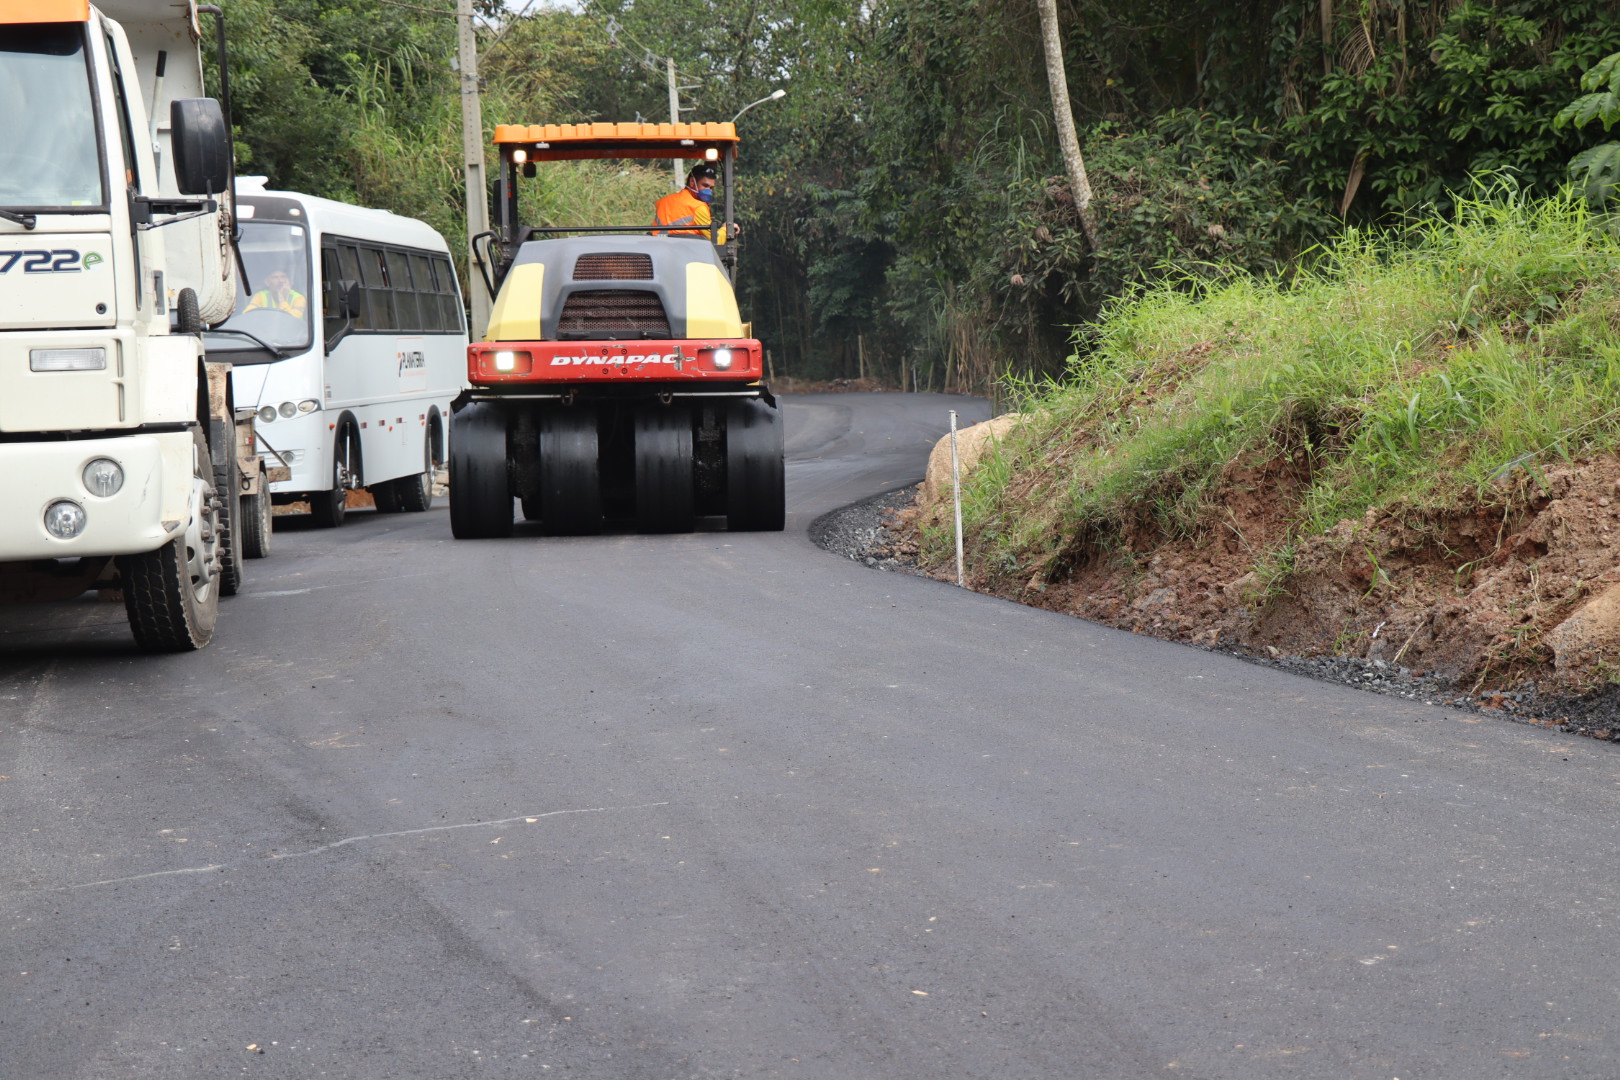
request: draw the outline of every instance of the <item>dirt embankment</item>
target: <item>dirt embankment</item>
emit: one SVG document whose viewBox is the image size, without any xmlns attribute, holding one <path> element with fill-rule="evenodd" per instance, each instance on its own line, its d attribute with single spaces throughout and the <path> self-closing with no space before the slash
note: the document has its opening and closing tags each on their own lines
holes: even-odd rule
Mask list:
<svg viewBox="0 0 1620 1080">
<path fill-rule="evenodd" d="M 1192 538 L 1168 539 L 1147 528 L 1103 545 L 1078 546 L 1036 580 L 1010 580 L 970 564 L 969 587 L 1140 633 L 1273 659 L 1339 657 L 1450 688 L 1460 699 L 1555 724 L 1615 697 L 1620 679 L 1620 457 L 1606 454 L 1531 473 L 1522 469 L 1500 482 L 1495 505 L 1445 516 L 1403 510 L 1341 522 L 1325 534 L 1289 543 L 1288 531 L 1308 480 L 1302 460 L 1280 460 L 1259 468 L 1231 469 L 1222 478 L 1217 501 L 1224 511 L 1220 525 Z M 920 525 L 950 528 L 949 452 L 942 440 L 916 504 L 891 515 L 886 554 L 916 557 Z M 1590 733 L 1620 738 L 1620 708 L 1604 707 L 1614 721 L 1586 726 Z M 971 463 L 984 441 L 970 428 L 964 457 Z M 931 567 L 936 576 L 954 580 L 954 565 Z"/>
</svg>

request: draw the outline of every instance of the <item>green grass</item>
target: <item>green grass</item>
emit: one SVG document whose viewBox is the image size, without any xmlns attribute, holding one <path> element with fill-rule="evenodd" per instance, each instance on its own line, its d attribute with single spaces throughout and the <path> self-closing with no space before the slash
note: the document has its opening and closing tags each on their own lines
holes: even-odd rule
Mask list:
<svg viewBox="0 0 1620 1080">
<path fill-rule="evenodd" d="M 1228 468 L 1291 461 L 1308 476 L 1288 540 L 1324 532 L 1342 520 L 1402 507 L 1444 513 L 1502 497 L 1494 480 L 1562 458 L 1615 448 L 1620 437 L 1620 239 L 1575 196 L 1533 201 L 1500 186 L 1461 203 L 1453 221 L 1419 221 L 1396 234 L 1349 232 L 1288 283 L 1242 278 L 1213 286 L 1175 282 L 1118 302 L 1082 335 L 1088 344 L 1059 382 L 1012 387 L 1019 408 L 1033 417 L 1007 444 L 996 467 L 977 471 L 968 484 L 964 525 L 975 564 L 991 574 L 1023 577 L 1055 570 L 1076 553 L 1122 547 L 1131 536 L 1186 537 L 1217 527 L 1221 479 Z M 1280 585 L 1288 556 L 1256 552 L 1268 585 Z M 940 558 L 951 540 L 937 530 L 924 536 L 925 557 Z"/>
</svg>

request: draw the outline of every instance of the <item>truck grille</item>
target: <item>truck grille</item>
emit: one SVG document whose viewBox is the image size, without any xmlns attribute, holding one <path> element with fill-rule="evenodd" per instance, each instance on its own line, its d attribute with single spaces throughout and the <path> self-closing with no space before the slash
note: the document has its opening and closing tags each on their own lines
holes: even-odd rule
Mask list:
<svg viewBox="0 0 1620 1080">
<path fill-rule="evenodd" d="M 573 272 L 573 280 L 651 280 L 653 276 L 652 261 L 650 255 L 643 253 L 596 253 L 580 255 L 576 260 Z"/>
<path fill-rule="evenodd" d="M 625 338 L 652 338 L 667 339 L 670 335 L 668 319 L 658 295 L 652 292 L 624 290 L 575 291 L 568 296 L 559 317 L 558 336 L 563 339 L 582 340 Z"/>
</svg>

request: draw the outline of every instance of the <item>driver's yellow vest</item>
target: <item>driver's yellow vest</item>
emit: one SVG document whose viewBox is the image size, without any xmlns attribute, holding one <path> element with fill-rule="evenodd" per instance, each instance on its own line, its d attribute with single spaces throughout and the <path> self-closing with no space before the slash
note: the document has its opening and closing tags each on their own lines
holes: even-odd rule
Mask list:
<svg viewBox="0 0 1620 1080">
<path fill-rule="evenodd" d="M 261 290 L 253 294 L 245 310 L 266 309 L 278 310 L 301 318 L 305 315 L 307 304 L 306 297 L 294 290 L 289 290 L 284 300 L 278 302 L 272 300 L 269 290 Z"/>
</svg>

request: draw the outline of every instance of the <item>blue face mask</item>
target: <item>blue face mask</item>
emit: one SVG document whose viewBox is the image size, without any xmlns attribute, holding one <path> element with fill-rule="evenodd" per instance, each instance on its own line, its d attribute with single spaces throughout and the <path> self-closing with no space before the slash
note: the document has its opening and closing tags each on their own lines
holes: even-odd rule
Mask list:
<svg viewBox="0 0 1620 1080">
<path fill-rule="evenodd" d="M 713 193 L 712 189 L 700 189 L 696 191 L 696 197 L 707 204 L 712 204 L 713 198 Z"/>
</svg>

